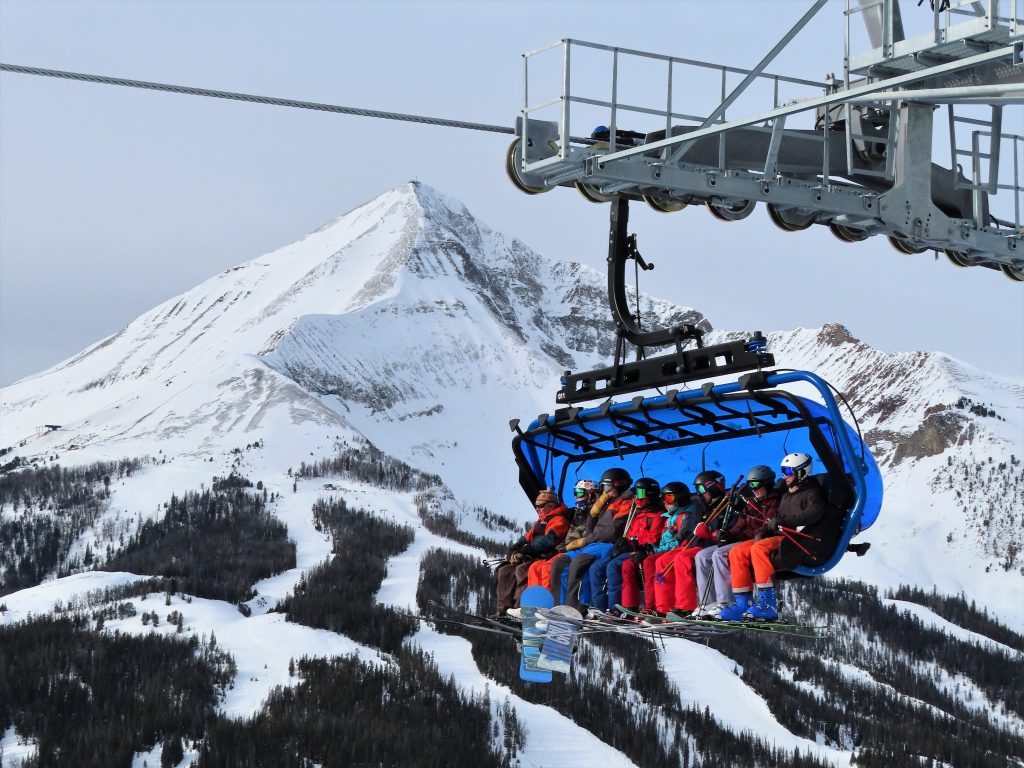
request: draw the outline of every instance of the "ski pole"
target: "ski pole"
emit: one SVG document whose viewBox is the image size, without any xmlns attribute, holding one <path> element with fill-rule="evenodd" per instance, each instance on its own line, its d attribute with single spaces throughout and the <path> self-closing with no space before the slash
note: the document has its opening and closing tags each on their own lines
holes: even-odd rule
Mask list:
<svg viewBox="0 0 1024 768">
<path fill-rule="evenodd" d="M 821 539 L 812 535 L 796 529 L 783 526 L 779 526 L 780 530 L 808 538 L 820 543 Z"/>
<path fill-rule="evenodd" d="M 703 522 L 706 525 L 712 522 L 724 513 L 735 491 L 741 484 L 745 476 L 741 474 L 728 493 L 724 494 L 713 510 Z M 664 584 L 664 576 L 668 574 L 675 564 L 675 559 L 668 564 L 664 570 L 655 574 L 655 581 L 660 584 Z M 693 546 L 693 544 L 699 537 L 694 534 L 690 539 L 681 549 L 687 549 Z"/>
<path fill-rule="evenodd" d="M 628 531 L 631 524 L 638 510 L 638 508 L 635 497 L 632 501 L 630 511 L 627 517 L 625 525 L 623 529 L 623 536 Z"/>
<path fill-rule="evenodd" d="M 737 481 L 728 493 L 724 494 L 711 513 L 703 522 L 706 525 L 714 521 L 726 511 L 735 491 L 743 481 L 744 475 L 741 475 Z M 694 534 L 684 548 L 690 548 L 699 537 Z"/>
<path fill-rule="evenodd" d="M 714 579 L 713 560 L 713 555 L 712 558 L 712 573 L 709 577 L 702 596 L 700 598 L 697 610 L 695 613 L 702 610 L 707 603 L 707 599 L 710 592 L 710 589 Z M 695 573 L 697 570 L 695 567 Z"/>
<path fill-rule="evenodd" d="M 780 527 L 780 532 L 783 533 L 790 542 L 810 557 L 814 558 L 814 556 L 811 552 L 801 545 L 789 531 L 789 530 Z"/>
</svg>

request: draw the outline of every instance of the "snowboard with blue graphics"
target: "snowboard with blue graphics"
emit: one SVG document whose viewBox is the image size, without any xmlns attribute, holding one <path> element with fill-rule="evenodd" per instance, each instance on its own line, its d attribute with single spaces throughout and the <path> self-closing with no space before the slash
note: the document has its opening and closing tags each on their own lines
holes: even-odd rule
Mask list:
<svg viewBox="0 0 1024 768">
<path fill-rule="evenodd" d="M 537 615 L 537 609 L 551 609 L 554 604 L 553 596 L 549 590 L 539 585 L 525 589 L 520 600 L 522 625 L 522 656 L 520 664 L 520 678 L 527 682 L 548 683 L 553 679 L 552 672 L 538 667 L 546 629 L 546 621 Z"/>
<path fill-rule="evenodd" d="M 569 606 L 559 605 L 546 613 L 547 627 L 538 662 L 538 668 L 566 674 L 570 672 L 573 653 L 583 624 L 583 618 L 579 611 Z"/>
</svg>

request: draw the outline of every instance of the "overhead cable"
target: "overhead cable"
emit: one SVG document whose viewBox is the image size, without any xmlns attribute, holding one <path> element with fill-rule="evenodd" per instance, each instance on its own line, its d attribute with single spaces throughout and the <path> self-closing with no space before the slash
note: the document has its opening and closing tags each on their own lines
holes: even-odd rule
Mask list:
<svg viewBox="0 0 1024 768">
<path fill-rule="evenodd" d="M 516 130 L 511 127 L 361 108 L 217 90 L 105 76 L 0 63 L 0 71 L 151 90 L 310 110 L 426 124 L 431 125 L 513 135 Z M 570 137 L 571 142 L 588 144 L 593 143 L 591 139 Z"/>
</svg>

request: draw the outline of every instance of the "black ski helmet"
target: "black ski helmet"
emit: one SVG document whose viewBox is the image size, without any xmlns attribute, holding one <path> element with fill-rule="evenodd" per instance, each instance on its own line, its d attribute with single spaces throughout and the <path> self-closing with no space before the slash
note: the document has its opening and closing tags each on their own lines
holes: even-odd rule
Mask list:
<svg viewBox="0 0 1024 768">
<path fill-rule="evenodd" d="M 662 488 L 662 497 L 673 493 L 675 497 L 675 505 L 680 507 L 689 503 L 691 495 L 691 490 L 685 483 L 678 481 L 673 481 L 666 484 Z"/>
<path fill-rule="evenodd" d="M 752 482 L 756 482 L 759 484 L 763 484 L 771 488 L 774 484 L 776 480 L 776 473 L 769 466 L 763 465 L 757 465 L 749 470 L 746 477 L 748 485 Z"/>
<path fill-rule="evenodd" d="M 656 501 L 660 500 L 661 492 L 661 487 L 657 480 L 647 477 L 642 477 L 636 481 L 633 487 L 634 495 L 637 500 L 645 500 Z"/>
<path fill-rule="evenodd" d="M 606 490 L 610 488 L 623 489 L 632 483 L 632 479 L 627 470 L 619 467 L 607 469 L 602 475 L 600 483 L 602 488 Z"/>
<path fill-rule="evenodd" d="M 723 493 L 725 489 L 725 478 L 721 473 L 715 470 L 707 470 L 698 474 L 694 480 L 694 485 L 699 493 L 709 492 L 712 496 L 721 495 L 721 493 L 715 494 L 713 490 L 717 487 Z"/>
</svg>

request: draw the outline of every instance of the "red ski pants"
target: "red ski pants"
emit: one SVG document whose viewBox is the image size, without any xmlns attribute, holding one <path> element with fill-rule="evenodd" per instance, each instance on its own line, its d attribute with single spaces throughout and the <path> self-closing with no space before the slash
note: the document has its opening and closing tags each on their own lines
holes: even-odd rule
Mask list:
<svg viewBox="0 0 1024 768">
<path fill-rule="evenodd" d="M 780 535 L 755 541 L 751 540 L 742 542 L 733 547 L 729 553 L 730 568 L 733 592 L 751 592 L 754 584 L 759 588 L 773 586 L 774 565 L 771 561 L 771 553 L 778 548 L 783 539 Z"/>
<path fill-rule="evenodd" d="M 539 560 L 531 563 L 529 567 L 527 583 L 528 587 L 539 586 L 550 589 L 550 573 L 552 564 L 552 560 Z"/>
<path fill-rule="evenodd" d="M 656 562 L 660 554 L 651 554 L 643 559 L 642 566 L 638 566 L 635 560 L 631 558 L 624 561 L 621 567 L 622 573 L 622 606 L 629 608 L 641 608 L 646 604 L 646 608 L 651 609 L 655 608 L 654 590 L 655 576 L 657 569 Z M 642 605 L 640 594 L 640 571 L 642 571 L 644 600 Z"/>
<path fill-rule="evenodd" d="M 697 606 L 697 593 L 694 572 L 694 558 L 702 549 L 698 547 L 672 549 L 657 556 L 654 590 L 656 610 L 663 613 L 674 610 L 694 610 Z"/>
</svg>

